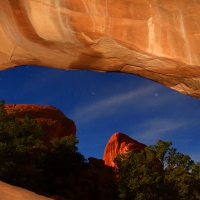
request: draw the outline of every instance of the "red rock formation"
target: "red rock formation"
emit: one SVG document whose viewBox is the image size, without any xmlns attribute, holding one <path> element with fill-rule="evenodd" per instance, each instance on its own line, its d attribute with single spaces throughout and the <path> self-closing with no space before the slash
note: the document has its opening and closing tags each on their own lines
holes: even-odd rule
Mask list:
<svg viewBox="0 0 200 200">
<path fill-rule="evenodd" d="M 107 144 L 105 148 L 104 153 L 103 160 L 104 160 L 106 165 L 114 167 L 115 166 L 114 161 L 113 163 L 115 157 L 119 154 L 124 153 L 127 151 L 132 150 L 137 150 L 137 149 L 141 150 L 145 148 L 147 146 L 144 144 L 140 143 L 137 141 L 122 133 L 116 133 L 112 135 Z"/>
<path fill-rule="evenodd" d="M 44 106 L 28 104 L 6 104 L 5 107 L 6 111 L 9 113 L 13 112 L 14 109 L 18 110 L 18 115 L 17 115 L 19 120 L 23 118 L 26 114 L 30 114 L 32 119 L 36 120 L 42 127 L 42 129 L 48 134 L 42 139 L 47 145 L 50 140 L 57 138 L 60 138 L 67 135 L 76 134 L 76 127 L 73 121 L 65 116 L 60 110 L 54 107 L 50 106 Z"/>
<path fill-rule="evenodd" d="M 200 27 L 199 23 L 200 19 L 200 4 L 198 0 L 121 0 L 22 0 L 0 0 L 0 69 L 6 69 L 20 65 L 32 65 L 43 66 L 66 69 L 83 69 L 99 71 L 116 71 L 134 74 L 153 80 L 185 94 L 200 98 Z"/>
</svg>

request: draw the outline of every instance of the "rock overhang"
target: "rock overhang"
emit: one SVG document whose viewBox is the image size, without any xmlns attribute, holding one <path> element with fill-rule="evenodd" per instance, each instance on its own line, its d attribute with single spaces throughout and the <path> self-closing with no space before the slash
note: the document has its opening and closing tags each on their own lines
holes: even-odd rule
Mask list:
<svg viewBox="0 0 200 200">
<path fill-rule="evenodd" d="M 29 0 L 25 1 L 21 0 L 6 0 L 0 2 L 0 70 L 11 68 L 20 65 L 31 65 L 44 66 L 65 69 L 84 69 L 105 72 L 120 72 L 138 75 L 152 80 L 183 93 L 200 99 L 200 48 L 199 50 L 200 41 L 199 37 L 200 27 L 199 20 L 200 16 L 198 11 L 200 7 L 199 1 L 190 1 L 174 0 L 168 1 L 156 0 L 130 0 L 126 1 L 116 0 L 106 0 L 96 1 L 84 0 L 80 1 L 68 0 L 70 1 L 62 0 L 51 1 L 45 0 Z"/>
</svg>

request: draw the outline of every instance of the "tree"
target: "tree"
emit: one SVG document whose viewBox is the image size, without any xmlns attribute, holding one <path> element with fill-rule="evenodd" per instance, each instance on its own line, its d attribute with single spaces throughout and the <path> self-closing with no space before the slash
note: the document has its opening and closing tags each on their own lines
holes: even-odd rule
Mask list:
<svg viewBox="0 0 200 200">
<path fill-rule="evenodd" d="M 43 176 L 44 180 L 45 183 L 48 184 L 48 188 L 51 192 L 56 190 L 56 188 L 61 187 L 66 184 L 66 182 L 72 174 L 73 175 L 78 175 L 80 171 L 82 163 L 84 163 L 86 160 L 82 154 L 78 152 L 78 147 L 75 145 L 79 144 L 77 138 L 73 135 L 69 135 L 71 136 L 66 136 L 60 139 L 56 139 L 51 141 L 51 145 L 47 148 L 47 151 L 43 152 L 43 153 L 37 163 L 38 168 L 42 169 L 41 174 Z"/>
<path fill-rule="evenodd" d="M 166 200 L 175 199 L 180 200 L 184 199 L 185 200 L 200 199 L 200 163 L 195 164 L 193 160 L 189 156 L 182 153 L 177 152 L 176 148 L 171 148 L 172 142 L 166 142 L 159 140 L 156 145 L 151 145 L 147 147 L 142 151 L 130 151 L 124 154 L 121 154 L 116 157 L 114 161 L 117 167 L 118 173 L 118 177 L 116 181 L 119 193 L 119 197 L 124 200 L 134 199 L 137 200 Z"/>
<path fill-rule="evenodd" d="M 20 122 L 17 118 L 17 110 L 8 115 L 4 107 L 5 101 L 1 100 L 0 103 L 0 180 L 13 184 L 23 185 L 23 183 L 28 177 L 26 167 L 32 165 L 34 161 L 34 156 L 30 156 L 34 153 L 35 147 L 42 149 L 44 147 L 43 143 L 40 139 L 40 137 L 45 135 L 40 126 L 35 122 L 37 121 L 31 120 L 30 116 L 26 115 L 24 119 Z"/>
<path fill-rule="evenodd" d="M 79 169 L 81 163 L 85 161 L 84 157 L 80 152 L 79 154 L 77 146 L 78 141 L 74 135 L 68 136 L 50 141 L 51 145 L 47 146 L 42 142 L 40 138 L 45 135 L 40 125 L 28 115 L 25 116 L 23 120 L 18 120 L 17 115 L 17 110 L 9 114 L 5 111 L 5 101 L 1 100 L 0 103 L 0 180 L 18 186 L 37 192 L 41 193 L 50 191 L 53 192 L 57 189 L 51 186 L 57 186 L 57 179 L 62 178 L 65 180 L 68 175 L 72 173 L 76 173 Z"/>
</svg>

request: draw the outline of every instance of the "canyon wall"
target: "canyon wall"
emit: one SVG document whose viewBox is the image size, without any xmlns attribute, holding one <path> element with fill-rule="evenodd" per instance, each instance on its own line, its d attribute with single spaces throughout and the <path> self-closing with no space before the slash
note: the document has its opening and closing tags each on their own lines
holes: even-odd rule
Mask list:
<svg viewBox="0 0 200 200">
<path fill-rule="evenodd" d="M 120 72 L 138 75 L 158 82 L 168 87 L 200 99 L 200 16 L 199 12 L 200 8 L 200 1 L 197 0 L 92 0 L 3 0 L 0 3 L 0 70 L 6 69 L 21 65 L 34 65 L 65 69 L 84 69 L 105 72 Z"/>
</svg>

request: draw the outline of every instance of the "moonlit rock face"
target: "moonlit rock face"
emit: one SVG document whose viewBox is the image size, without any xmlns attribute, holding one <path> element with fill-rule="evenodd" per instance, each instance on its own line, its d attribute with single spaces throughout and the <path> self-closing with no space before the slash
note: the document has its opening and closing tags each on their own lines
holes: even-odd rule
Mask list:
<svg viewBox="0 0 200 200">
<path fill-rule="evenodd" d="M 124 1 L 120 0 L 17 0 L 1 0 L 0 5 L 0 70 L 7 69 L 19 65 L 35 65 L 66 69 L 85 69 L 99 71 L 115 71 L 135 74 L 155 81 L 181 92 L 195 97 L 200 98 L 200 13 L 200 1 L 192 0 L 128 0 Z"/>
<path fill-rule="evenodd" d="M 12 186 L 3 182 L 0 181 L 0 199 L 3 200 L 50 200 L 50 198 L 47 198 L 45 197 L 29 191 L 18 187 Z"/>
<path fill-rule="evenodd" d="M 104 150 L 104 154 L 103 159 L 104 160 L 106 165 L 113 167 L 115 166 L 114 162 L 113 162 L 115 158 L 118 154 L 122 154 L 128 152 L 126 151 L 135 150 L 142 150 L 147 146 L 144 144 L 140 143 L 137 141 L 122 133 L 116 133 L 112 135 L 107 144 Z"/>
<path fill-rule="evenodd" d="M 5 107 L 5 111 L 6 109 L 7 113 L 11 113 L 15 110 L 18 110 L 17 117 L 20 121 L 21 120 L 28 114 L 30 115 L 32 120 L 36 120 L 36 122 L 40 125 L 42 129 L 46 134 L 42 139 L 45 143 L 47 145 L 48 145 L 50 141 L 57 138 L 59 139 L 65 136 L 68 136 L 72 134 L 75 135 L 76 133 L 76 127 L 73 121 L 65 116 L 60 110 L 55 107 L 51 106 L 44 106 L 32 104 L 6 104 Z"/>
<path fill-rule="evenodd" d="M 11 113 L 15 110 L 19 110 L 17 115 L 19 120 L 25 118 L 23 117 L 27 114 L 31 115 L 31 119 L 36 120 L 38 123 L 47 134 L 42 140 L 47 144 L 48 144 L 50 140 L 57 138 L 59 139 L 64 136 L 74 134 L 75 136 L 76 131 L 76 127 L 73 121 L 65 116 L 60 110 L 54 107 L 50 106 L 43 106 L 31 104 L 6 104 L 4 109 L 8 112 L 6 113 Z M 27 190 L 12 186 L 7 184 L 0 181 L 0 200 L 47 200 L 50 198 L 46 198 L 42 196 L 36 194 Z"/>
</svg>

